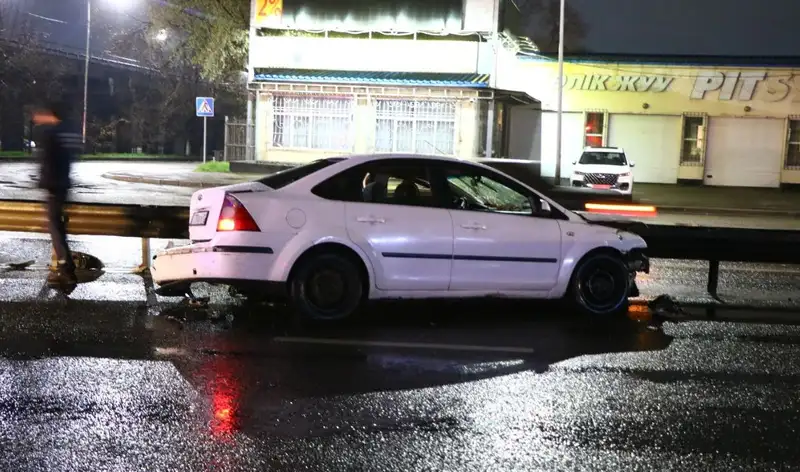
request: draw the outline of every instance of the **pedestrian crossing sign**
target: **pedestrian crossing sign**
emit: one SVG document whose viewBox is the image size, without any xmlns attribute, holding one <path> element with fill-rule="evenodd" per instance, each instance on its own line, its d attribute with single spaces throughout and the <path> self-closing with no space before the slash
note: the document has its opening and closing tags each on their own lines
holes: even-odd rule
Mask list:
<svg viewBox="0 0 800 472">
<path fill-rule="evenodd" d="M 196 117 L 214 117 L 215 112 L 214 109 L 214 98 L 208 97 L 196 97 Z"/>
</svg>

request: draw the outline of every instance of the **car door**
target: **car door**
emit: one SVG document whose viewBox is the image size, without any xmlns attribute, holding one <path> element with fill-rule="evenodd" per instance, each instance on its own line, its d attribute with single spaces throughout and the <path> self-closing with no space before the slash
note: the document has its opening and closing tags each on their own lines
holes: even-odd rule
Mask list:
<svg viewBox="0 0 800 472">
<path fill-rule="evenodd" d="M 434 194 L 430 186 L 429 170 L 423 159 L 412 159 L 386 158 L 361 165 L 349 170 L 341 178 L 344 185 L 351 187 L 344 194 L 349 195 L 345 204 L 346 227 L 349 238 L 370 257 L 375 273 L 375 284 L 378 289 L 394 291 L 446 291 L 449 287 L 452 263 L 453 229 L 450 213 L 439 200 L 440 196 Z"/>
<path fill-rule="evenodd" d="M 439 177 L 450 194 L 447 201 L 452 203 L 450 211 L 454 230 L 453 262 L 450 289 L 455 291 L 486 290 L 510 291 L 521 290 L 548 290 L 553 288 L 557 281 L 561 260 L 561 229 L 558 221 L 542 215 L 532 207 L 531 202 L 539 196 L 501 174 L 486 168 L 464 163 L 449 163 L 438 168 Z"/>
</svg>

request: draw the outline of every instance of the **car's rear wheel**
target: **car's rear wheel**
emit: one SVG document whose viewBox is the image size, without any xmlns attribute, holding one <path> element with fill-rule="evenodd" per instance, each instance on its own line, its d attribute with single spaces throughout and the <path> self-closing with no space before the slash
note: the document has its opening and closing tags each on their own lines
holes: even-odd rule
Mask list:
<svg viewBox="0 0 800 472">
<path fill-rule="evenodd" d="M 605 252 L 600 252 L 589 255 L 580 262 L 573 275 L 570 288 L 571 299 L 579 310 L 584 314 L 595 316 L 606 316 L 619 314 L 625 312 L 627 308 L 631 282 L 628 268 L 620 256 Z"/>
<path fill-rule="evenodd" d="M 364 290 L 364 286 L 359 269 L 348 257 L 334 253 L 323 253 L 313 255 L 300 261 L 299 265 L 293 273 L 289 283 L 289 291 L 292 304 L 298 315 L 305 319 L 313 321 L 340 321 L 354 316 L 362 305 Z"/>
</svg>

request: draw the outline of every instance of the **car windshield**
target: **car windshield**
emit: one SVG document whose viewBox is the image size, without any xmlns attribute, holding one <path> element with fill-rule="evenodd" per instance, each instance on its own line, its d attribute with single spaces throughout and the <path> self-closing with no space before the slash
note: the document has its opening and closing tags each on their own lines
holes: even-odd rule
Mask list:
<svg viewBox="0 0 800 472">
<path fill-rule="evenodd" d="M 623 166 L 627 164 L 627 163 L 624 153 L 612 152 L 584 152 L 579 160 L 579 164 L 588 165 L 602 165 Z"/>
<path fill-rule="evenodd" d="M 275 190 L 279 189 L 288 185 L 309 175 L 327 167 L 343 160 L 345 158 L 326 158 L 313 161 L 304 165 L 284 170 L 267 176 L 257 181 Z"/>
</svg>

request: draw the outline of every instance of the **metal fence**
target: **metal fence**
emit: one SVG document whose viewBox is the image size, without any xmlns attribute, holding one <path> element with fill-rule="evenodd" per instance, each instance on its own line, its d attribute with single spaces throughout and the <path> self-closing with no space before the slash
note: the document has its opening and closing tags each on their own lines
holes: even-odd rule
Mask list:
<svg viewBox="0 0 800 472">
<path fill-rule="evenodd" d="M 225 116 L 225 142 L 223 159 L 226 161 L 251 161 L 255 160 L 255 127 L 253 123 L 248 126 L 246 119 L 232 118 Z"/>
</svg>

